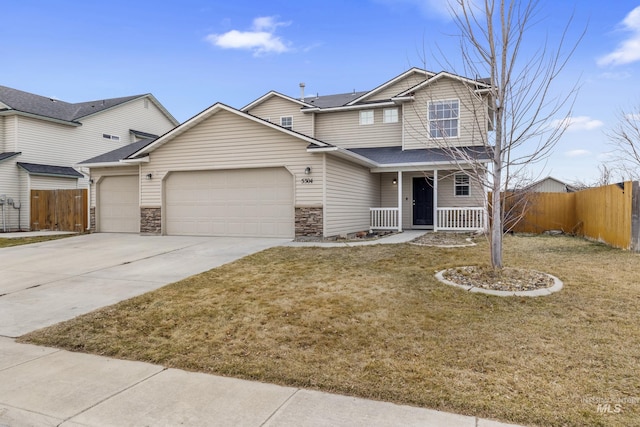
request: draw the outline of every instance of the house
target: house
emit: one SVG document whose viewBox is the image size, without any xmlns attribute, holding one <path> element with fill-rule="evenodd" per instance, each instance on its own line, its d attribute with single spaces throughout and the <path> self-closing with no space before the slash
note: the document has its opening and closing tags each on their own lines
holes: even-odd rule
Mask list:
<svg viewBox="0 0 640 427">
<path fill-rule="evenodd" d="M 489 85 L 445 72 L 437 73 L 413 68 L 369 91 L 334 95 L 293 97 L 272 91 L 239 110 L 221 103 L 215 104 L 169 132 L 129 150 L 111 152 L 82 162 L 79 166 L 88 167 L 94 183 L 91 194 L 92 228 L 97 231 L 125 231 L 169 235 L 257 236 L 293 238 L 324 238 L 375 229 L 475 230 L 484 228 L 486 223 L 486 193 L 470 169 L 464 172 L 459 169 L 469 166 L 468 157 L 487 164 L 491 150 L 485 144 L 491 124 L 487 100 Z M 456 159 L 438 143 L 444 141 L 459 148 L 468 155 Z"/>
<path fill-rule="evenodd" d="M 124 97 L 77 103 L 70 103 L 6 87 L 0 85 L 0 202 L 2 206 L 1 231 L 38 229 L 38 224 L 30 224 L 31 191 L 36 190 L 75 189 L 88 188 L 90 179 L 83 171 L 73 167 L 80 161 L 148 137 L 163 134 L 179 124 L 168 111 L 150 94 Z"/>
<path fill-rule="evenodd" d="M 549 176 L 525 187 L 523 191 L 532 192 L 543 192 L 564 193 L 575 192 L 576 188 L 560 180 L 550 176 Z"/>
</svg>

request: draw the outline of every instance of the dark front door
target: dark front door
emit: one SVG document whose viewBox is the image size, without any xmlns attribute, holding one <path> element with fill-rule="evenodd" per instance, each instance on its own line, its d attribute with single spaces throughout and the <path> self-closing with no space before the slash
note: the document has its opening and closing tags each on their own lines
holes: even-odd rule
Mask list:
<svg viewBox="0 0 640 427">
<path fill-rule="evenodd" d="M 433 226 L 433 178 L 429 177 L 417 177 L 413 179 L 413 225 L 426 226 Z"/>
</svg>

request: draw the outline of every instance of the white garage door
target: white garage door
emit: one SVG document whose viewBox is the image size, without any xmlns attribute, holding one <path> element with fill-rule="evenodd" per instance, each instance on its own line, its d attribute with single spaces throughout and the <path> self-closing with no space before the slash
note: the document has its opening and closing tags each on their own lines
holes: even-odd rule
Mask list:
<svg viewBox="0 0 640 427">
<path fill-rule="evenodd" d="M 172 235 L 245 236 L 260 237 L 277 237 L 292 238 L 294 235 L 293 176 L 284 168 L 261 169 L 181 172 L 172 172 L 166 180 L 165 225 L 167 234 Z"/>
<path fill-rule="evenodd" d="M 113 176 L 111 177 L 105 177 L 99 182 L 97 190 L 98 192 L 98 231 L 105 232 L 140 232 L 139 224 L 140 220 L 138 176 Z"/>
</svg>

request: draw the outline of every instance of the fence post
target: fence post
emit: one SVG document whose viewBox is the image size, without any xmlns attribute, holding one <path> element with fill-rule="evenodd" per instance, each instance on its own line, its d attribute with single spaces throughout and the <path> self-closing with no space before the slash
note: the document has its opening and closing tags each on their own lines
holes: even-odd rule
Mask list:
<svg viewBox="0 0 640 427">
<path fill-rule="evenodd" d="M 635 252 L 640 252 L 640 183 L 637 181 L 633 181 L 632 184 L 631 223 L 631 230 L 630 249 Z"/>
</svg>

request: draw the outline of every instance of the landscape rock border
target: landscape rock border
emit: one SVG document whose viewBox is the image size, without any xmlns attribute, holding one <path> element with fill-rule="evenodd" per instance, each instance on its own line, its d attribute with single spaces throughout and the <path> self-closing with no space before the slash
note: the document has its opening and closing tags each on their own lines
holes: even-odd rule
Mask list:
<svg viewBox="0 0 640 427">
<path fill-rule="evenodd" d="M 554 284 L 550 287 L 526 291 L 503 291 L 487 289 L 468 285 L 462 285 L 451 281 L 444 278 L 443 274 L 449 269 L 439 271 L 435 275 L 436 279 L 445 284 L 463 289 L 470 292 L 487 294 L 489 295 L 505 297 L 515 296 L 534 297 L 550 295 L 561 290 L 563 287 L 563 282 L 559 279 L 551 274 L 539 272 L 553 279 Z"/>
</svg>

